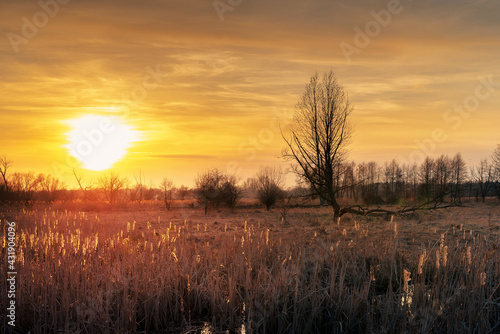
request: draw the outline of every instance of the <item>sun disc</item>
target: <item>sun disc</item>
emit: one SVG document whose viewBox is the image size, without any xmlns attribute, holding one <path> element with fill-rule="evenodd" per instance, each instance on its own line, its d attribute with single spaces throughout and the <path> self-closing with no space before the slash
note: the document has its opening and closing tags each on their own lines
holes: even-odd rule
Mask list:
<svg viewBox="0 0 500 334">
<path fill-rule="evenodd" d="M 132 143 L 139 140 L 139 132 L 135 130 L 130 126 L 126 124 L 117 116 L 109 116 L 89 115 L 67 121 L 72 126 L 72 130 L 67 134 L 69 144 L 65 145 L 71 155 L 79 160 L 82 164 L 83 168 L 96 171 L 102 171 L 110 168 L 124 157 Z"/>
</svg>

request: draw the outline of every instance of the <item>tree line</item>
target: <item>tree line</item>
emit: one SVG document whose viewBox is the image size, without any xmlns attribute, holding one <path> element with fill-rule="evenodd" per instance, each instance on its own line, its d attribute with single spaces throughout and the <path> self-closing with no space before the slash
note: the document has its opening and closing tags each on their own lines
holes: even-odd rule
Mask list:
<svg viewBox="0 0 500 334">
<path fill-rule="evenodd" d="M 0 203 L 24 203 L 66 201 L 103 201 L 112 205 L 125 202 L 162 201 L 168 210 L 172 209 L 174 200 L 197 199 L 206 214 L 211 209 L 217 210 L 221 207 L 234 209 L 242 198 L 255 199 L 268 210 L 278 203 L 290 198 L 302 199 L 304 204 L 309 199 L 319 198 L 320 203 L 328 204 L 324 197 L 316 192 L 306 180 L 300 180 L 296 186 L 285 188 L 285 172 L 277 166 L 262 166 L 255 175 L 242 182 L 238 176 L 219 168 L 207 169 L 196 176 L 193 189 L 183 186 L 175 187 L 172 179 L 166 178 L 156 185 L 146 183 L 143 173 L 139 172 L 130 180 L 112 171 L 94 180 L 86 179 L 84 174 L 75 170 L 74 176 L 79 189 L 69 190 L 64 182 L 48 174 L 29 172 L 12 172 L 12 162 L 4 155 L 0 160 Z M 365 205 L 400 204 L 418 203 L 433 200 L 441 202 L 459 203 L 465 198 L 484 202 L 488 196 L 496 196 L 500 201 L 500 144 L 489 159 L 483 159 L 476 165 L 468 167 L 459 152 L 453 157 L 442 155 L 435 159 L 428 157 L 420 164 L 406 165 L 394 160 L 381 164 L 374 162 L 348 162 L 337 165 L 333 174 L 332 181 L 338 190 L 337 198 Z"/>
</svg>

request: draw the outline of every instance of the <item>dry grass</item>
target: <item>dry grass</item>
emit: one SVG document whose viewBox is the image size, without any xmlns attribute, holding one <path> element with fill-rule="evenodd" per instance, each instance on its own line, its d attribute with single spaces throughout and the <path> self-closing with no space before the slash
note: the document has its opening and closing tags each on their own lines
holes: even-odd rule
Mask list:
<svg viewBox="0 0 500 334">
<path fill-rule="evenodd" d="M 88 212 L 62 211 L 46 207 L 5 211 L 2 218 L 2 259 L 6 258 L 6 221 L 16 220 L 18 239 L 17 331 L 37 333 L 109 333 L 140 332 L 177 333 L 199 330 L 256 333 L 334 333 L 354 332 L 399 333 L 447 332 L 462 333 L 499 333 L 500 305 L 500 214 L 498 205 L 454 209 L 444 213 L 418 216 L 415 220 L 369 221 L 346 217 L 338 224 L 332 220 L 326 208 L 291 209 L 284 225 L 277 210 L 269 213 L 253 208 L 228 212 L 217 212 L 205 217 L 189 208 L 167 212 L 151 205 L 147 210 L 127 209 L 110 212 Z M 0 280 L 0 290 L 7 291 L 6 280 Z M 1 260 L 1 273 L 7 272 L 6 261 Z M 0 308 L 7 309 L 6 298 L 2 297 Z M 0 322 L 5 329 L 7 320 L 3 316 Z"/>
</svg>

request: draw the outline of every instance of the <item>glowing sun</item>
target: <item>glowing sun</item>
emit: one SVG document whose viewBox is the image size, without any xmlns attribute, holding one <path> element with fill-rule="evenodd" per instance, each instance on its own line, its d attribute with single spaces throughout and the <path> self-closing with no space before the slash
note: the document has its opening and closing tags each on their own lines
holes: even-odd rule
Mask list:
<svg viewBox="0 0 500 334">
<path fill-rule="evenodd" d="M 139 140 L 139 132 L 123 122 L 119 117 L 113 116 L 107 116 L 89 115 L 67 121 L 68 124 L 72 126 L 72 130 L 67 134 L 69 144 L 65 145 L 71 155 L 81 161 L 83 167 L 90 170 L 99 171 L 107 169 L 124 157 L 132 143 Z"/>
</svg>

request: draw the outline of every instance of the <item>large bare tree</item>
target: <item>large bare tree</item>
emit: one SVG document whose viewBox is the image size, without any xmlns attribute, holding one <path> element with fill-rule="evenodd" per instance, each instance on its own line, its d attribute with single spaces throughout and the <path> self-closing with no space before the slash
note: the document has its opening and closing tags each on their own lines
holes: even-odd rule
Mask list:
<svg viewBox="0 0 500 334">
<path fill-rule="evenodd" d="M 284 158 L 293 162 L 293 169 L 299 177 L 309 183 L 313 191 L 321 197 L 323 201 L 332 207 L 336 219 L 347 213 L 362 215 L 403 215 L 422 210 L 433 210 L 453 206 L 448 204 L 442 204 L 437 198 L 429 198 L 422 203 L 409 206 L 404 205 L 397 210 L 389 210 L 378 207 L 373 209 L 362 207 L 358 205 L 350 206 L 343 206 L 338 202 L 344 190 L 356 186 L 349 179 L 350 172 L 346 160 L 348 153 L 347 147 L 350 142 L 352 133 L 352 127 L 350 123 L 350 116 L 353 110 L 347 94 L 339 84 L 332 69 L 321 76 L 317 73 L 312 76 L 296 106 L 289 137 L 282 134 L 287 146 L 283 153 Z M 429 172 L 432 170 L 429 164 Z"/>
<path fill-rule="evenodd" d="M 353 108 L 344 89 L 340 86 L 333 71 L 331 70 L 320 77 L 319 73 L 314 74 L 306 86 L 302 96 L 296 106 L 289 138 L 283 136 L 287 144 L 284 154 L 285 158 L 294 162 L 294 171 L 302 178 L 308 181 L 314 191 L 327 203 L 332 207 L 336 218 L 342 215 L 342 207 L 338 202 L 337 197 L 342 187 L 335 176 L 337 171 L 341 170 L 348 153 L 347 148 L 351 138 L 352 128 L 349 121 Z"/>
</svg>

